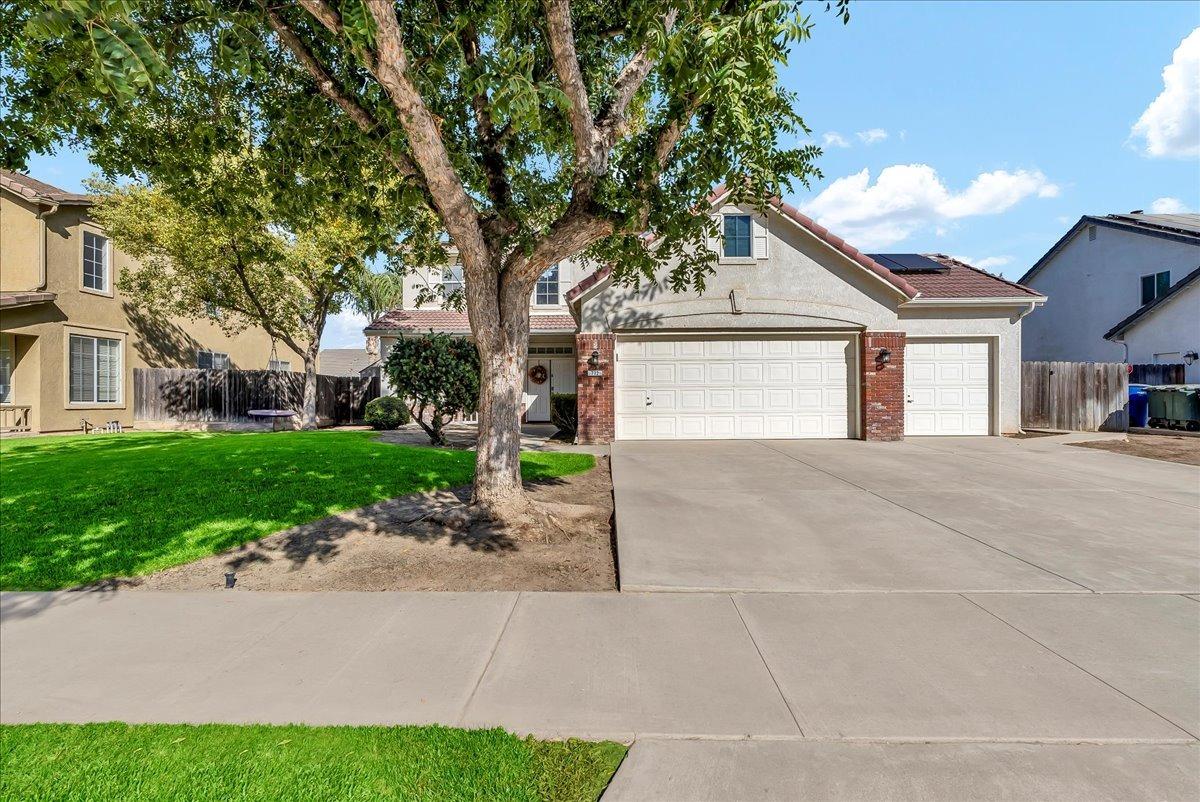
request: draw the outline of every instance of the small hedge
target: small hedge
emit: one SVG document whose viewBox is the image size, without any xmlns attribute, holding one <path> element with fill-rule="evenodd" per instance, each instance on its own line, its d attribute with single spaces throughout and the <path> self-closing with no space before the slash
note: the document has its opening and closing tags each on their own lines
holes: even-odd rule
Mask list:
<svg viewBox="0 0 1200 802">
<path fill-rule="evenodd" d="M 550 394 L 551 422 L 562 432 L 572 435 L 576 433 L 578 420 L 577 407 L 577 394 Z"/>
<path fill-rule="evenodd" d="M 403 402 L 397 396 L 382 396 L 367 403 L 363 421 L 377 430 L 391 430 L 410 422 L 410 414 Z"/>
</svg>

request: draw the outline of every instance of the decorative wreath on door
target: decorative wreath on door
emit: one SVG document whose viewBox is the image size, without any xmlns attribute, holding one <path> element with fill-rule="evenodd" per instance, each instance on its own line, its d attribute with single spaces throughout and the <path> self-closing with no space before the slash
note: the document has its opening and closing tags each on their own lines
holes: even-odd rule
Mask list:
<svg viewBox="0 0 1200 802">
<path fill-rule="evenodd" d="M 548 378 L 548 372 L 545 366 L 541 365 L 535 365 L 529 369 L 528 376 L 533 383 L 539 385 L 545 383 Z"/>
</svg>

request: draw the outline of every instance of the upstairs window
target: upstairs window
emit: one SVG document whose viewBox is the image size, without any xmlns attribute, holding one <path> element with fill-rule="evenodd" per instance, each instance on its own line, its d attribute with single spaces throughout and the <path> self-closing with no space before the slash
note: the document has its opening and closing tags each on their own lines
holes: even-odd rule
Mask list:
<svg viewBox="0 0 1200 802">
<path fill-rule="evenodd" d="M 752 241 L 751 230 L 751 217 L 747 215 L 724 215 L 723 245 L 723 257 L 746 258 L 751 256 Z"/>
<path fill-rule="evenodd" d="M 449 298 L 463 289 L 464 284 L 463 273 L 463 269 L 461 265 L 457 265 L 444 269 L 442 277 L 442 285 L 445 298 Z"/>
<path fill-rule="evenodd" d="M 200 350 L 197 354 L 197 368 L 207 370 L 225 370 L 230 367 L 229 354 L 204 350 Z"/>
<path fill-rule="evenodd" d="M 89 231 L 85 231 L 83 237 L 83 288 L 107 294 L 109 287 L 108 240 L 104 237 Z"/>
<path fill-rule="evenodd" d="M 559 265 L 554 265 L 541 275 L 537 283 L 535 293 L 535 304 L 540 306 L 559 305 Z"/>
<path fill-rule="evenodd" d="M 1141 277 L 1141 304 L 1145 305 L 1164 295 L 1170 289 L 1170 271 L 1162 271 L 1155 274 L 1149 274 Z"/>
<path fill-rule="evenodd" d="M 268 370 L 279 372 L 290 372 L 290 362 L 285 360 L 270 359 L 268 363 Z"/>
</svg>

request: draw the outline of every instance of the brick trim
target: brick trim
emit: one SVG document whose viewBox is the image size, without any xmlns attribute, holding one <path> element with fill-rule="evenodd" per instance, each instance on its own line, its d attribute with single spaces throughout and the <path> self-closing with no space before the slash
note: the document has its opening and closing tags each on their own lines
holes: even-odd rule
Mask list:
<svg viewBox="0 0 1200 802">
<path fill-rule="evenodd" d="M 861 341 L 862 345 L 860 354 L 862 405 L 861 438 L 865 440 L 890 441 L 903 439 L 904 433 L 905 393 L 904 380 L 904 366 L 906 335 L 902 332 L 879 332 L 869 331 L 862 334 Z M 886 364 L 878 360 L 881 349 L 886 349 L 890 352 L 889 360 Z"/>
<path fill-rule="evenodd" d="M 578 333 L 576 337 L 576 385 L 578 422 L 576 442 L 583 444 L 611 443 L 615 436 L 614 396 L 615 392 L 615 334 Z M 594 350 L 598 352 L 598 365 L 593 368 L 588 362 Z M 589 375 L 589 371 L 600 371 L 600 376 Z"/>
</svg>

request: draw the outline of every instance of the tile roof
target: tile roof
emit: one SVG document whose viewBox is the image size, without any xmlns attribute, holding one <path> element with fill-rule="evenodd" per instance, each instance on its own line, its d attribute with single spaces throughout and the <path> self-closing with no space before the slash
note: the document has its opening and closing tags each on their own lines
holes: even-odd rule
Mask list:
<svg viewBox="0 0 1200 802">
<path fill-rule="evenodd" d="M 422 333 L 430 331 L 465 334 L 470 332 L 469 320 L 465 312 L 437 309 L 410 310 L 393 309 L 372 321 L 364 330 L 373 333 Z M 572 316 L 564 314 L 546 314 L 530 313 L 531 333 L 575 333 L 577 326 Z"/>
<path fill-rule="evenodd" d="M 61 204 L 79 204 L 90 205 L 94 199 L 89 195 L 69 192 L 26 175 L 8 170 L 0 170 L 0 187 L 29 200 Z"/>
<path fill-rule="evenodd" d="M 17 292 L 6 292 L 0 295 L 0 308 L 14 308 L 34 305 L 56 300 L 56 293 L 40 291 L 19 291 Z"/>
<path fill-rule="evenodd" d="M 923 254 L 933 260 L 950 268 L 948 271 L 923 273 L 919 272 L 906 273 L 905 277 L 920 293 L 920 299 L 1018 298 L 1043 298 L 1042 294 L 1025 286 L 1002 278 L 943 254 Z"/>
</svg>

